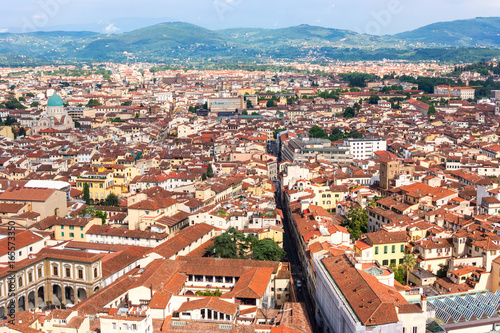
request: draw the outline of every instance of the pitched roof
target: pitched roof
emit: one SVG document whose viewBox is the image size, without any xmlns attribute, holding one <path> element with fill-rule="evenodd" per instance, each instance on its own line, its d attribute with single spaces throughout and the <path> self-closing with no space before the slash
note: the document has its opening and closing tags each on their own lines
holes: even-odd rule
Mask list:
<svg viewBox="0 0 500 333">
<path fill-rule="evenodd" d="M 34 201 L 43 202 L 47 200 L 56 190 L 55 189 L 39 188 L 28 188 L 10 187 L 4 192 L 0 194 L 0 201 Z"/>
<path fill-rule="evenodd" d="M 322 259 L 322 263 L 348 302 L 352 310 L 361 322 L 366 326 L 370 326 L 381 325 L 398 322 L 399 321 L 396 306 L 408 304 L 406 300 L 395 290 L 381 283 L 374 277 L 355 268 L 345 255 Z"/>
</svg>

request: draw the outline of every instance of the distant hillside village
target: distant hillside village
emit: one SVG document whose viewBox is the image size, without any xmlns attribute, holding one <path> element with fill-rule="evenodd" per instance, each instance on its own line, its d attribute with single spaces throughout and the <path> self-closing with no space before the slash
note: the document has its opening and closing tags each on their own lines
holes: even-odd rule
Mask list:
<svg viewBox="0 0 500 333">
<path fill-rule="evenodd" d="M 328 65 L 301 63 L 273 63 L 284 71 L 211 70 L 173 69 L 163 64 L 103 64 L 0 69 L 0 332 L 234 332 L 238 333 L 319 332 L 491 332 L 500 328 L 500 76 L 498 62 L 457 65 L 384 61 L 379 63 L 339 63 Z"/>
</svg>

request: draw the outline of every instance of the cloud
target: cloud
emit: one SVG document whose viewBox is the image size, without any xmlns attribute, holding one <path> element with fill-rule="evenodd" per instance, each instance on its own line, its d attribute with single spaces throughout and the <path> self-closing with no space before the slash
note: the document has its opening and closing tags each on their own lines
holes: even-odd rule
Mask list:
<svg viewBox="0 0 500 333">
<path fill-rule="evenodd" d="M 120 30 L 120 29 L 115 26 L 114 23 L 112 23 L 107 26 L 106 25 L 105 31 L 107 34 L 111 34 L 116 32 Z"/>
<path fill-rule="evenodd" d="M 7 28 L 2 28 L 4 29 L 0 29 L 0 33 L 4 33 L 8 32 L 9 29 Z"/>
</svg>

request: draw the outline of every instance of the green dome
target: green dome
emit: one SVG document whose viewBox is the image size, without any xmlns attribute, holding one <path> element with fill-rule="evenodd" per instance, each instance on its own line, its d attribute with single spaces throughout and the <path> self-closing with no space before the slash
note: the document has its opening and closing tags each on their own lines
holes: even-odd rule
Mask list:
<svg viewBox="0 0 500 333">
<path fill-rule="evenodd" d="M 47 107 L 60 107 L 64 106 L 62 99 L 56 94 L 53 94 L 48 100 Z"/>
</svg>

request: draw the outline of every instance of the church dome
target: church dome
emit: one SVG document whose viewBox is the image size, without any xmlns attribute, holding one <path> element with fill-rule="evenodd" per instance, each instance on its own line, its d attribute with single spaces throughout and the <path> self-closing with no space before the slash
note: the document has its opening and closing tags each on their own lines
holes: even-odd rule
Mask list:
<svg viewBox="0 0 500 333">
<path fill-rule="evenodd" d="M 60 107 L 64 106 L 62 99 L 56 94 L 53 94 L 48 100 L 47 107 Z"/>
</svg>

